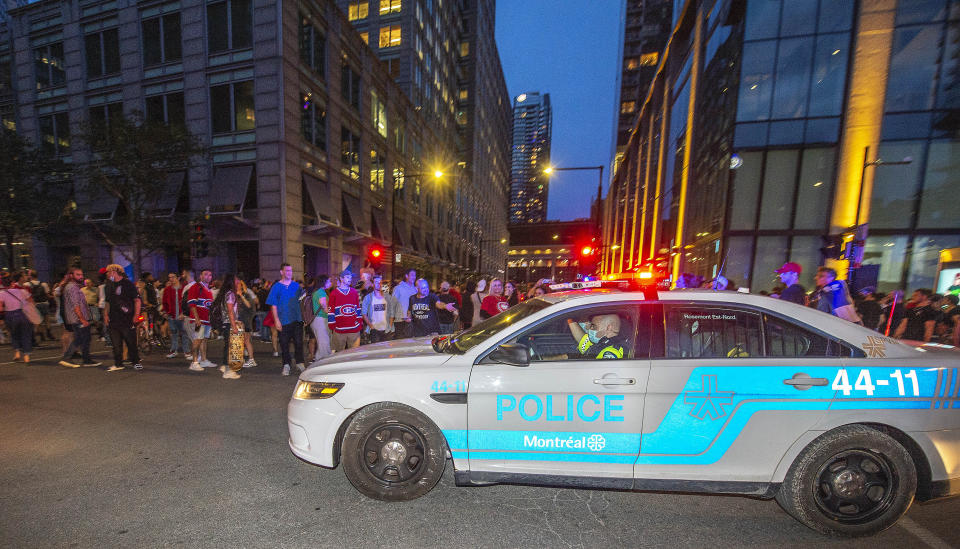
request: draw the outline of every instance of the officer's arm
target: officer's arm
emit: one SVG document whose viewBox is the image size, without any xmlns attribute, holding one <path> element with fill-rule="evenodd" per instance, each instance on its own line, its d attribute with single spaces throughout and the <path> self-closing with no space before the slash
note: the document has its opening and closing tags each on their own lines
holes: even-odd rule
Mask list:
<svg viewBox="0 0 960 549">
<path fill-rule="evenodd" d="M 579 323 L 570 318 L 567 319 L 568 326 L 574 339 L 579 342 L 586 333 L 582 328 Z"/>
</svg>

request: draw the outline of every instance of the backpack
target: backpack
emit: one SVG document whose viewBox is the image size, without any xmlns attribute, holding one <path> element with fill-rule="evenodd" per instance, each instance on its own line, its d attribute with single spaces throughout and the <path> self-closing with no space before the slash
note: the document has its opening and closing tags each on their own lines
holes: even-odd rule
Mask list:
<svg viewBox="0 0 960 549">
<path fill-rule="evenodd" d="M 315 312 L 313 309 L 313 302 L 311 294 L 308 292 L 304 291 L 299 298 L 299 302 L 301 314 L 304 323 L 308 325 L 312 323 L 316 316 Z"/>
<path fill-rule="evenodd" d="M 188 302 L 189 300 L 188 292 L 183 290 L 180 302 L 180 311 L 183 316 L 188 317 L 192 317 Z"/>
<path fill-rule="evenodd" d="M 35 304 L 45 303 L 49 303 L 49 297 L 45 291 L 42 284 L 38 282 L 31 284 L 31 295 L 33 299 Z"/>
<path fill-rule="evenodd" d="M 213 328 L 219 329 L 225 322 L 224 307 L 227 306 L 225 298 L 221 305 L 217 306 L 216 301 L 211 306 L 208 312 L 208 317 L 210 325 Z"/>
</svg>

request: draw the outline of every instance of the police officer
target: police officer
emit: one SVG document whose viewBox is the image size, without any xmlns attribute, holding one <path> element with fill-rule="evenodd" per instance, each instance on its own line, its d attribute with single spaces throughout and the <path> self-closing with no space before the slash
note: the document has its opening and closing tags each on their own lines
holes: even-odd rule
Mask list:
<svg viewBox="0 0 960 549">
<path fill-rule="evenodd" d="M 593 316 L 586 328 L 568 317 L 567 322 L 572 335 L 577 342 L 577 348 L 581 356 L 585 358 L 595 357 L 597 359 L 620 359 L 624 358 L 629 338 L 620 334 L 621 320 L 617 314 L 607 314 Z"/>
</svg>

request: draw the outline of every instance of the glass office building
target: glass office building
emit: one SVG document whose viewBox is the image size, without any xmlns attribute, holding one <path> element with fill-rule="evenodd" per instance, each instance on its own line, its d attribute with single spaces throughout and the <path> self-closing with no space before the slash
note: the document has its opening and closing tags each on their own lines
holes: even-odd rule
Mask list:
<svg viewBox="0 0 960 549">
<path fill-rule="evenodd" d="M 711 278 L 719 272 L 754 291 L 772 288 L 776 282 L 773 270 L 789 259 L 805 267 L 801 282 L 810 288 L 817 265 L 829 264 L 845 274 L 850 267 L 883 291 L 933 286 L 939 250 L 960 246 L 960 211 L 950 196 L 960 190 L 960 86 L 960 2 L 945 0 L 854 1 L 850 0 L 694 0 L 677 2 L 673 32 L 605 202 L 603 272 L 611 275 L 654 265 L 675 275 L 685 271 Z M 849 261 L 838 259 L 841 247 L 861 248 Z"/>
</svg>

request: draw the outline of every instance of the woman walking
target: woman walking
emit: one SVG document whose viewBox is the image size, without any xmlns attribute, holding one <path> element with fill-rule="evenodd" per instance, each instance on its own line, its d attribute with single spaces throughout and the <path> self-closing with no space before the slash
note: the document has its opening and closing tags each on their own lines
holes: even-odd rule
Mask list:
<svg viewBox="0 0 960 549">
<path fill-rule="evenodd" d="M 224 343 L 223 364 L 220 368 L 224 379 L 240 379 L 239 371 L 242 367 L 242 363 L 231 365 L 229 359 L 231 341 L 238 337 L 243 328 L 239 318 L 238 307 L 237 286 L 235 277 L 231 272 L 224 276 L 223 282 L 211 308 L 211 313 L 220 309 L 222 316 L 222 331 Z"/>
<path fill-rule="evenodd" d="M 327 302 L 328 296 L 327 291 L 332 287 L 332 283 L 327 275 L 319 275 L 316 280 L 316 290 L 311 294 L 311 299 L 314 315 L 314 319 L 310 326 L 315 336 L 316 342 L 316 348 L 312 359 L 315 361 L 325 358 L 331 354 L 330 338 L 327 321 Z"/>
<path fill-rule="evenodd" d="M 27 317 L 23 310 L 24 305 L 32 302 L 31 292 L 21 286 L 24 282 L 26 277 L 21 272 L 13 274 L 9 279 L 9 285 L 0 288 L 0 310 L 3 314 L 3 321 L 11 332 L 12 345 L 15 352 L 13 360 L 17 361 L 21 360 L 25 363 L 29 363 L 33 345 L 34 325 Z"/>
<path fill-rule="evenodd" d="M 252 342 L 253 318 L 256 311 L 258 303 L 256 295 L 242 280 L 237 280 L 237 286 L 238 308 L 239 319 L 244 329 L 243 335 L 244 343 L 248 358 L 243 365 L 244 368 L 256 367 L 257 364 L 254 358 L 254 350 Z"/>
</svg>

